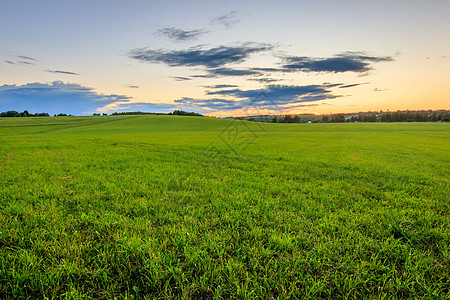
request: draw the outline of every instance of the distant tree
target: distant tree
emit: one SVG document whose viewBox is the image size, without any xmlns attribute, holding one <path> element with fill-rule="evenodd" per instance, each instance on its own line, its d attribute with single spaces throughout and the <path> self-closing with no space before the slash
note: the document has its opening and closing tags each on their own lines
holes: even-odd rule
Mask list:
<svg viewBox="0 0 450 300">
<path fill-rule="evenodd" d="M 332 122 L 335 123 L 340 123 L 345 122 L 345 115 L 343 114 L 335 114 L 337 115 L 333 115 L 332 118 Z"/>
<path fill-rule="evenodd" d="M 437 122 L 438 120 L 438 116 L 436 112 L 433 112 L 431 116 L 431 121 L 433 122 Z"/>
<path fill-rule="evenodd" d="M 374 113 L 370 113 L 372 114 L 366 114 L 365 117 L 365 122 L 376 122 L 377 120 L 377 115 Z"/>
<path fill-rule="evenodd" d="M 175 110 L 171 113 L 169 113 L 169 115 L 173 115 L 190 116 L 204 116 L 201 114 L 193 112 L 189 112 L 181 110 Z"/>
<path fill-rule="evenodd" d="M 283 118 L 283 123 L 292 123 L 293 120 L 291 115 L 285 115 L 284 120 Z"/>
<path fill-rule="evenodd" d="M 273 123 L 277 123 L 278 121 L 277 122 L 277 117 L 275 116 L 273 117 L 271 122 Z"/>
<path fill-rule="evenodd" d="M 359 122 L 360 121 L 359 116 L 352 116 L 350 119 L 351 122 Z"/>
<path fill-rule="evenodd" d="M 383 114 L 385 115 L 385 121 L 388 122 L 392 122 L 392 115 L 390 112 L 388 113 Z"/>
<path fill-rule="evenodd" d="M 6 113 L 6 117 L 18 117 L 21 115 L 16 111 L 7 111 Z"/>
<path fill-rule="evenodd" d="M 129 112 L 114 112 L 110 115 L 167 115 L 167 113 L 162 113 L 146 112 L 136 111 L 133 111 Z"/>
</svg>

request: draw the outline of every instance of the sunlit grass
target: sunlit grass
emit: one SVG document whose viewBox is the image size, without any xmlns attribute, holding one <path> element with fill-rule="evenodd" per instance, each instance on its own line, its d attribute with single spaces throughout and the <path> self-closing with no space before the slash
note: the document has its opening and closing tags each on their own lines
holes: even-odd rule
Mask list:
<svg viewBox="0 0 450 300">
<path fill-rule="evenodd" d="M 119 116 L 115 117 L 82 117 L 0 119 L 0 298 L 213 298 L 450 298 L 449 154 L 449 125 L 444 123 L 360 124 L 266 124 L 195 117 L 159 116 Z"/>
</svg>

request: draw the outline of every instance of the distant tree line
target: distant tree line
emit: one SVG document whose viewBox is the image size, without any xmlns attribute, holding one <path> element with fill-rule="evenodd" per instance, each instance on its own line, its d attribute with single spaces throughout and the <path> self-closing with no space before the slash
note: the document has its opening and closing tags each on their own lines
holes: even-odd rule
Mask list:
<svg viewBox="0 0 450 300">
<path fill-rule="evenodd" d="M 174 110 L 173 112 L 165 113 L 145 112 L 140 111 L 124 112 L 115 112 L 111 114 L 113 115 L 173 115 L 192 116 L 204 116 L 201 114 L 193 112 L 189 112 L 181 110 Z M 99 114 L 93 114 L 96 115 L 101 115 Z"/>
<path fill-rule="evenodd" d="M 61 113 L 57 114 L 54 114 L 55 118 L 57 116 L 73 116 L 70 114 Z"/>
<path fill-rule="evenodd" d="M 51 116 L 47 113 L 36 113 L 34 114 L 30 113 L 26 110 L 22 112 L 12 111 L 2 112 L 0 113 L 0 117 L 46 117 Z"/>
<path fill-rule="evenodd" d="M 346 118 L 346 122 L 450 122 L 450 111 L 446 110 L 430 111 L 403 111 L 387 112 L 371 113 L 367 113 L 356 115 L 351 116 L 350 118 Z"/>
<path fill-rule="evenodd" d="M 175 110 L 172 112 L 168 113 L 168 115 L 173 115 L 190 116 L 203 116 L 202 114 L 193 112 L 189 112 L 181 110 Z"/>
<path fill-rule="evenodd" d="M 115 112 L 111 115 L 171 115 L 194 116 L 203 116 L 202 114 L 180 110 L 175 110 L 172 112 L 166 113 L 144 112 L 140 111 L 120 112 Z M 32 114 L 26 110 L 22 112 L 13 111 L 9 111 L 0 113 L 0 117 L 46 117 L 51 116 L 47 113 L 38 113 Z M 99 114 L 101 113 L 94 113 L 93 116 L 107 116 L 106 113 Z M 53 116 L 72 116 L 64 113 L 56 114 Z"/>
<path fill-rule="evenodd" d="M 388 112 L 382 113 L 380 117 L 380 121 L 385 122 L 440 122 L 438 121 L 445 122 L 450 122 L 450 111 L 442 110 L 437 111 L 406 111 Z"/>
<path fill-rule="evenodd" d="M 22 112 L 13 111 L 9 111 L 0 113 L 0 117 L 48 117 L 51 116 L 47 113 L 36 113 L 34 114 L 30 113 L 26 110 Z M 55 118 L 57 116 L 71 116 L 73 115 L 62 113 L 58 113 L 60 114 L 54 114 Z"/>
<path fill-rule="evenodd" d="M 368 112 L 345 114 L 334 114 L 318 116 L 304 115 L 289 115 L 273 116 L 270 122 L 275 123 L 303 123 L 307 122 L 322 123 L 334 123 L 357 122 L 450 122 L 450 110 L 440 110 L 434 111 L 430 110 L 428 111 L 407 111 L 385 112 L 382 111 L 378 112 Z M 246 119 L 250 121 L 267 121 L 267 118 L 263 119 L 258 119 L 256 116 Z M 307 117 L 306 121 L 304 117 Z"/>
<path fill-rule="evenodd" d="M 166 113 L 159 113 L 149 112 L 135 111 L 131 111 L 129 112 L 115 112 L 111 114 L 114 115 L 166 115 Z M 101 114 L 96 114 L 99 115 Z"/>
<path fill-rule="evenodd" d="M 162 115 L 189 116 L 203 116 L 203 115 L 192 111 L 176 110 L 172 111 L 174 112 L 166 113 L 158 113 L 139 111 L 126 111 L 116 112 L 112 113 L 113 116 L 124 115 Z M 98 116 L 101 114 L 97 114 Z"/>
</svg>

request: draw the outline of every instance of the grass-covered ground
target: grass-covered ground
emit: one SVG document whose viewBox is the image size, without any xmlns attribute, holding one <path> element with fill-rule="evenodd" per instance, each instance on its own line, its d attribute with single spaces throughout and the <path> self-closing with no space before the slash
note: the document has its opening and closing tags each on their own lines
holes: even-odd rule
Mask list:
<svg viewBox="0 0 450 300">
<path fill-rule="evenodd" d="M 450 298 L 450 194 L 449 190 L 450 150 L 450 124 L 439 123 L 313 124 L 267 124 L 197 117 L 157 116 L 111 116 L 101 117 L 0 118 L 0 299 L 31 298 L 227 298 L 420 298 L 439 299 Z"/>
</svg>

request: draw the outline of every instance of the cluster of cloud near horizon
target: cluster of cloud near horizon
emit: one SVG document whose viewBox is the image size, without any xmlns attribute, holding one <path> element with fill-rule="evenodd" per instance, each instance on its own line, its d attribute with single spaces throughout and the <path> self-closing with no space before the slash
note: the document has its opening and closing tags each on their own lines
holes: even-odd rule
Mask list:
<svg viewBox="0 0 450 300">
<path fill-rule="evenodd" d="M 319 58 L 300 56 L 291 56 L 283 57 L 279 67 L 237 68 L 230 68 L 225 65 L 242 63 L 249 58 L 252 54 L 271 51 L 276 47 L 269 44 L 247 43 L 236 46 L 219 46 L 208 49 L 204 49 L 200 46 L 193 47 L 181 50 L 172 50 L 139 48 L 129 51 L 129 57 L 141 62 L 154 63 L 162 63 L 172 67 L 203 67 L 207 74 L 196 75 L 192 75 L 188 77 L 174 77 L 178 80 L 189 80 L 196 77 L 211 78 L 230 76 L 265 76 L 275 72 L 283 72 L 287 73 L 298 72 L 333 73 L 353 72 L 358 73 L 366 73 L 372 69 L 371 63 L 393 61 L 393 57 L 383 57 L 371 56 L 361 52 L 347 52 L 341 53 L 329 58 Z"/>
<path fill-rule="evenodd" d="M 11 65 L 20 66 L 35 66 L 39 63 L 38 59 L 27 56 L 21 55 L 16 55 L 14 60 L 5 60 L 4 62 Z M 80 76 L 81 74 L 75 72 L 59 70 L 41 70 L 44 72 L 67 75 L 73 75 Z"/>
<path fill-rule="evenodd" d="M 332 92 L 332 88 L 351 88 L 365 83 L 338 83 L 318 85 L 274 85 L 269 83 L 281 80 L 271 78 L 271 74 L 284 73 L 305 72 L 318 74 L 325 73 L 338 73 L 351 72 L 366 76 L 372 68 L 374 63 L 394 61 L 392 57 L 387 56 L 383 57 L 369 55 L 363 52 L 345 52 L 326 58 L 299 56 L 282 56 L 276 67 L 234 67 L 249 59 L 251 55 L 259 53 L 268 53 L 275 49 L 274 45 L 257 43 L 243 43 L 239 45 L 229 46 L 222 45 L 206 49 L 202 46 L 198 46 L 179 50 L 172 50 L 141 48 L 130 50 L 128 54 L 130 58 L 145 63 L 161 63 L 171 67 L 203 68 L 204 73 L 187 76 L 172 76 L 174 80 L 183 81 L 192 80 L 196 78 L 216 78 L 236 76 L 244 76 L 247 80 L 256 81 L 262 84 L 270 84 L 260 89 L 245 90 L 236 85 L 226 85 L 204 86 L 206 96 L 211 96 L 215 98 L 195 99 L 188 97 L 183 97 L 174 101 L 176 104 L 203 112 L 226 111 L 237 111 L 249 106 L 268 106 L 251 100 L 263 94 L 278 111 L 296 107 L 305 106 L 304 102 L 311 102 L 335 99 L 343 96 Z"/>
<path fill-rule="evenodd" d="M 37 60 L 31 57 L 27 56 L 20 55 L 16 55 L 14 60 L 5 60 L 4 62 L 11 65 L 24 65 L 26 66 L 33 65 Z"/>
<path fill-rule="evenodd" d="M 0 86 L 0 111 L 6 111 L 11 110 L 22 111 L 27 110 L 31 113 L 46 112 L 50 114 L 67 113 L 78 115 L 89 114 L 97 111 L 99 107 L 114 103 L 129 102 L 130 97 L 118 95 L 105 95 L 96 93 L 93 89 L 76 84 L 64 83 L 60 81 L 56 81 L 49 84 L 37 83 L 30 83 L 23 85 L 4 85 Z M 66 110 L 70 105 L 70 111 Z"/>
<path fill-rule="evenodd" d="M 329 87 L 345 87 L 341 84 L 296 86 L 270 85 L 262 89 L 244 90 L 238 89 L 233 85 L 222 85 L 210 86 L 211 90 L 206 95 L 227 96 L 228 99 L 218 97 L 210 99 L 195 99 L 187 97 L 174 100 L 173 104 L 148 103 L 140 102 L 130 102 L 131 98 L 123 95 L 110 95 L 98 94 L 91 88 L 81 86 L 77 84 L 68 84 L 58 81 L 49 84 L 33 83 L 19 86 L 13 85 L 6 85 L 0 86 L 0 111 L 8 111 L 13 103 L 16 111 L 28 110 L 33 113 L 42 112 L 47 112 L 51 114 L 68 113 L 79 115 L 88 114 L 98 111 L 98 107 L 104 107 L 113 104 L 112 108 L 116 111 L 134 111 L 138 110 L 147 111 L 160 111 L 167 112 L 177 109 L 193 110 L 205 113 L 218 110 L 227 111 L 263 107 L 272 111 L 278 111 L 294 107 L 303 102 L 311 102 L 320 100 L 333 99 L 341 96 L 332 94 Z M 67 103 L 70 103 L 71 111 L 67 112 Z"/>
<path fill-rule="evenodd" d="M 205 90 L 205 97 L 197 98 L 181 95 L 171 103 L 158 103 L 136 102 L 132 97 L 123 95 L 107 95 L 96 93 L 94 89 L 75 84 L 56 81 L 52 83 L 29 83 L 21 86 L 11 85 L 0 86 L 0 110 L 27 110 L 31 112 L 47 112 L 51 114 L 65 113 L 76 114 L 90 114 L 94 112 L 133 111 L 141 110 L 145 111 L 166 112 L 176 109 L 192 110 L 202 113 L 208 113 L 243 110 L 248 107 L 268 109 L 273 112 L 287 111 L 294 107 L 312 106 L 312 102 L 336 99 L 344 96 L 332 91 L 336 89 L 351 88 L 363 83 L 334 83 L 318 85 L 274 85 L 273 82 L 283 82 L 283 79 L 273 79 L 273 75 L 283 73 L 338 73 L 351 72 L 366 76 L 375 63 L 394 61 L 390 56 L 382 57 L 369 55 L 363 52 L 344 52 L 326 58 L 289 55 L 281 56 L 271 54 L 278 61 L 275 66 L 245 67 L 241 65 L 255 55 L 272 53 L 277 47 L 272 44 L 249 42 L 229 45 L 222 45 L 206 48 L 202 45 L 181 49 L 160 49 L 138 48 L 127 51 L 128 58 L 144 63 L 164 64 L 169 67 L 185 67 L 202 73 L 185 76 L 171 76 L 176 81 L 188 81 L 200 78 L 204 80 L 228 77 L 242 77 L 247 80 L 260 83 L 263 87 L 256 89 L 246 89 L 233 84 L 202 85 Z M 154 34 L 177 42 L 192 41 L 210 32 L 204 29 L 186 30 L 170 27 L 157 30 Z M 234 11 L 211 20 L 211 24 L 218 24 L 228 28 L 239 22 Z M 16 60 L 4 62 L 13 65 L 34 65 L 39 60 L 26 56 L 15 56 Z M 47 69 L 42 71 L 55 74 L 74 76 L 82 76 L 78 73 L 69 71 Z M 265 102 L 255 101 L 260 95 L 264 95 Z M 129 85 L 128 88 L 140 88 L 136 85 Z"/>
<path fill-rule="evenodd" d="M 186 98 L 175 100 L 175 103 L 186 104 L 199 107 L 220 110 L 236 110 L 246 108 L 256 108 L 259 106 L 275 111 L 282 110 L 288 108 L 293 104 L 297 104 L 303 102 L 309 102 L 336 98 L 341 96 L 332 94 L 327 85 L 288 86 L 278 85 L 270 85 L 263 89 L 243 90 L 239 89 L 219 90 L 206 92 L 209 95 L 232 96 L 234 100 L 220 98 L 206 99 L 198 99 Z"/>
</svg>

